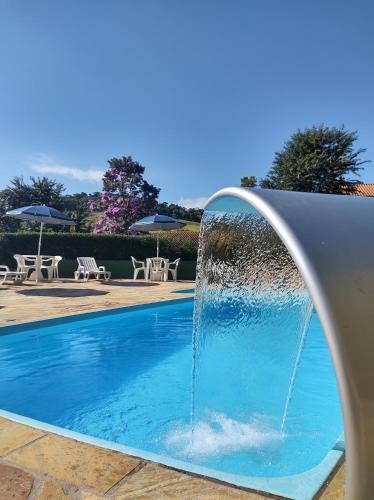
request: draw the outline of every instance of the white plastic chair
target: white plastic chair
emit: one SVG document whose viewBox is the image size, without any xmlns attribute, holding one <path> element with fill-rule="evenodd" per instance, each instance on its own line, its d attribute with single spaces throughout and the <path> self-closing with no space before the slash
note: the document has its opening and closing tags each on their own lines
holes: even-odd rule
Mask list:
<svg viewBox="0 0 374 500">
<path fill-rule="evenodd" d="M 14 254 L 14 257 L 17 263 L 17 272 L 25 272 L 26 274 L 26 280 L 29 276 L 29 271 L 36 271 L 37 267 L 36 266 L 36 258 L 37 257 L 28 255 Z"/>
<path fill-rule="evenodd" d="M 50 281 L 54 278 L 55 270 L 55 257 L 53 256 L 42 256 L 41 259 L 41 268 L 40 266 L 41 272 L 44 268 L 47 272 L 48 276 L 48 280 Z"/>
<path fill-rule="evenodd" d="M 168 273 L 170 272 L 174 281 L 178 280 L 177 279 L 177 270 L 180 262 L 180 258 L 179 258 L 172 262 L 169 262 L 168 267 Z M 169 266 L 174 266 L 172 267 Z"/>
<path fill-rule="evenodd" d="M 96 263 L 95 258 L 91 257 L 77 257 L 78 264 L 78 268 L 74 273 L 75 280 L 79 280 L 80 276 L 83 275 L 84 281 L 88 281 L 89 277 L 93 274 L 98 280 L 102 275 L 106 282 L 110 280 L 111 276 L 111 272 L 107 271 L 105 267 L 103 266 L 98 267 Z"/>
<path fill-rule="evenodd" d="M 52 279 L 55 279 L 59 280 L 59 271 L 58 266 L 61 260 L 62 260 L 62 256 L 54 256 L 53 268 Z"/>
<path fill-rule="evenodd" d="M 144 278 L 147 279 L 146 272 L 146 266 L 144 261 L 140 261 L 136 260 L 132 255 L 131 257 L 134 270 L 133 280 L 136 280 L 138 275 L 140 271 L 143 271 L 144 273 Z"/>
<path fill-rule="evenodd" d="M 14 284 L 21 284 L 27 278 L 27 274 L 26 272 L 16 271 L 10 271 L 9 267 L 5 265 L 0 265 L 0 285 L 1 285 L 5 282 L 10 282 Z"/>
<path fill-rule="evenodd" d="M 149 274 L 150 280 L 157 281 L 167 281 L 168 265 L 168 259 L 157 257 L 148 259 L 149 263 Z"/>
</svg>

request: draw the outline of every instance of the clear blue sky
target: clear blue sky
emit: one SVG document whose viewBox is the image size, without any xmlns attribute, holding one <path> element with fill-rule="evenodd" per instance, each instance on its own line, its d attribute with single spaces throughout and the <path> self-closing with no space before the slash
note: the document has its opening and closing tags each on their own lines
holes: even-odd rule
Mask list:
<svg viewBox="0 0 374 500">
<path fill-rule="evenodd" d="M 0 0 L 0 189 L 14 174 L 35 175 L 40 172 L 64 182 L 69 192 L 100 190 L 99 176 L 109 158 L 130 154 L 146 166 L 146 178 L 163 189 L 159 199 L 171 202 L 208 196 L 221 187 L 238 184 L 243 175 L 264 176 L 271 164 L 273 156 L 295 130 L 323 122 L 327 125 L 344 125 L 359 132 L 359 146 L 368 148 L 364 158 L 374 160 L 374 1 L 367 0 Z M 374 182 L 373 166 L 368 164 L 361 180 Z"/>
</svg>

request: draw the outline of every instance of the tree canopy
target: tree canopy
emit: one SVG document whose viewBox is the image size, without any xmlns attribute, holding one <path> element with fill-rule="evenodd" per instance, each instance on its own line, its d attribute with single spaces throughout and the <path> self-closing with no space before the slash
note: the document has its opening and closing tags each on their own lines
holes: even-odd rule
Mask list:
<svg viewBox="0 0 374 500">
<path fill-rule="evenodd" d="M 245 188 L 256 187 L 257 185 L 257 178 L 254 176 L 246 176 L 241 178 L 241 187 L 247 187 Z"/>
<path fill-rule="evenodd" d="M 90 202 L 89 206 L 91 210 L 98 210 L 103 211 L 94 225 L 94 233 L 123 233 L 127 231 L 130 225 L 138 219 L 156 212 L 157 200 L 160 189 L 147 182 L 143 176 L 146 167 L 133 160 L 131 156 L 124 157 L 120 158 L 114 158 L 108 161 L 109 166 L 103 177 L 103 191 L 101 195 L 99 204 L 94 201 Z"/>
<path fill-rule="evenodd" d="M 157 213 L 162 215 L 166 215 L 172 217 L 176 219 L 185 220 L 195 222 L 200 222 L 203 214 L 203 209 L 195 208 L 186 208 L 181 206 L 177 204 L 171 203 L 163 202 L 158 204 L 157 209 Z"/>
<path fill-rule="evenodd" d="M 343 127 L 337 128 L 320 125 L 308 128 L 303 131 L 298 130 L 286 143 L 282 151 L 276 153 L 272 167 L 267 175 L 260 183 L 261 187 L 265 188 L 309 192 L 330 193 L 339 194 L 343 192 L 348 193 L 353 191 L 355 186 L 359 181 L 350 176 L 357 176 L 362 169 L 361 165 L 367 162 L 360 159 L 360 155 L 367 150 L 361 148 L 354 150 L 354 144 L 358 137 L 357 132 L 350 132 Z"/>
<path fill-rule="evenodd" d="M 31 184 L 26 183 L 22 176 L 15 176 L 10 182 L 10 183 L 1 193 L 2 202 L 8 211 L 9 210 L 19 207 L 35 204 L 43 204 L 51 206 L 58 209 L 62 209 L 62 195 L 65 189 L 63 184 L 45 177 L 39 178 L 30 177 Z"/>
<path fill-rule="evenodd" d="M 16 176 L 9 183 L 5 189 L 0 191 L 0 231 L 12 231 L 32 229 L 36 228 L 37 224 L 19 220 L 9 217 L 4 217 L 6 211 L 14 209 L 23 206 L 44 204 L 62 211 L 70 217 L 76 222 L 75 226 L 48 226 L 47 231 L 64 231 L 87 232 L 90 230 L 90 222 L 87 217 L 89 213 L 88 207 L 88 203 L 91 198 L 98 195 L 98 193 L 88 194 L 84 192 L 70 195 L 64 195 L 65 188 L 63 184 L 54 180 L 45 177 L 39 178 L 30 177 L 30 182 L 28 183 L 21 177 Z"/>
<path fill-rule="evenodd" d="M 89 202 L 92 200 L 94 195 L 91 195 L 84 192 L 63 196 L 62 200 L 63 206 L 63 212 L 75 221 L 74 232 L 89 232 L 91 224 L 88 218 L 90 211 L 88 207 Z"/>
<path fill-rule="evenodd" d="M 45 177 L 39 178 L 30 177 L 30 184 L 26 183 L 22 176 L 16 176 L 11 180 L 9 184 L 4 190 L 0 191 L 0 215 L 4 215 L 6 211 L 20 207 L 35 204 L 44 204 L 55 208 L 61 210 L 63 209 L 63 193 L 65 189 L 63 184 Z M 8 217 L 1 217 L 0 222 L 0 229 L 6 231 L 18 229 L 20 226 L 27 227 L 33 227 L 32 223 L 21 222 L 15 219 Z"/>
</svg>

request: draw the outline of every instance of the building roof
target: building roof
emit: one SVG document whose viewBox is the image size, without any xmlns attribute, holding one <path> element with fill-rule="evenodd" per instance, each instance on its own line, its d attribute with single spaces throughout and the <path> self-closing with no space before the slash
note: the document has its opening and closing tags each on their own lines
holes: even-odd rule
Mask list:
<svg viewBox="0 0 374 500">
<path fill-rule="evenodd" d="M 359 196 L 373 196 L 374 198 L 374 184 L 358 184 L 355 186 L 355 190 L 351 193 L 348 194 Z"/>
</svg>

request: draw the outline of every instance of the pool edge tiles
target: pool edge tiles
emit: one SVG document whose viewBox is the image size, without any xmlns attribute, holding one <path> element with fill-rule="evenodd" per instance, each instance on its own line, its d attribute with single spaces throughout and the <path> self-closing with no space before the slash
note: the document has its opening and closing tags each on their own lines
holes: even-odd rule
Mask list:
<svg viewBox="0 0 374 500">
<path fill-rule="evenodd" d="M 299 474 L 280 477 L 267 477 L 245 476 L 218 471 L 207 467 L 196 465 L 156 453 L 150 452 L 109 441 L 66 429 L 4 410 L 0 410 L 0 416 L 48 432 L 105 449 L 116 451 L 164 465 L 176 469 L 221 481 L 225 483 L 246 488 L 252 490 L 299 500 L 306 500 L 315 496 L 321 489 L 343 455 L 342 449 L 338 447 L 330 450 L 322 461 L 316 467 Z M 69 315 L 63 317 L 53 318 L 3 327 L 0 331 L 0 335 L 4 335 L 4 329 L 8 333 L 13 333 L 30 330 L 37 328 L 98 317 L 114 315 L 129 311 L 189 302 L 193 300 L 192 296 L 178 299 L 161 301 L 138 305 L 118 307 L 105 310 Z"/>
</svg>

